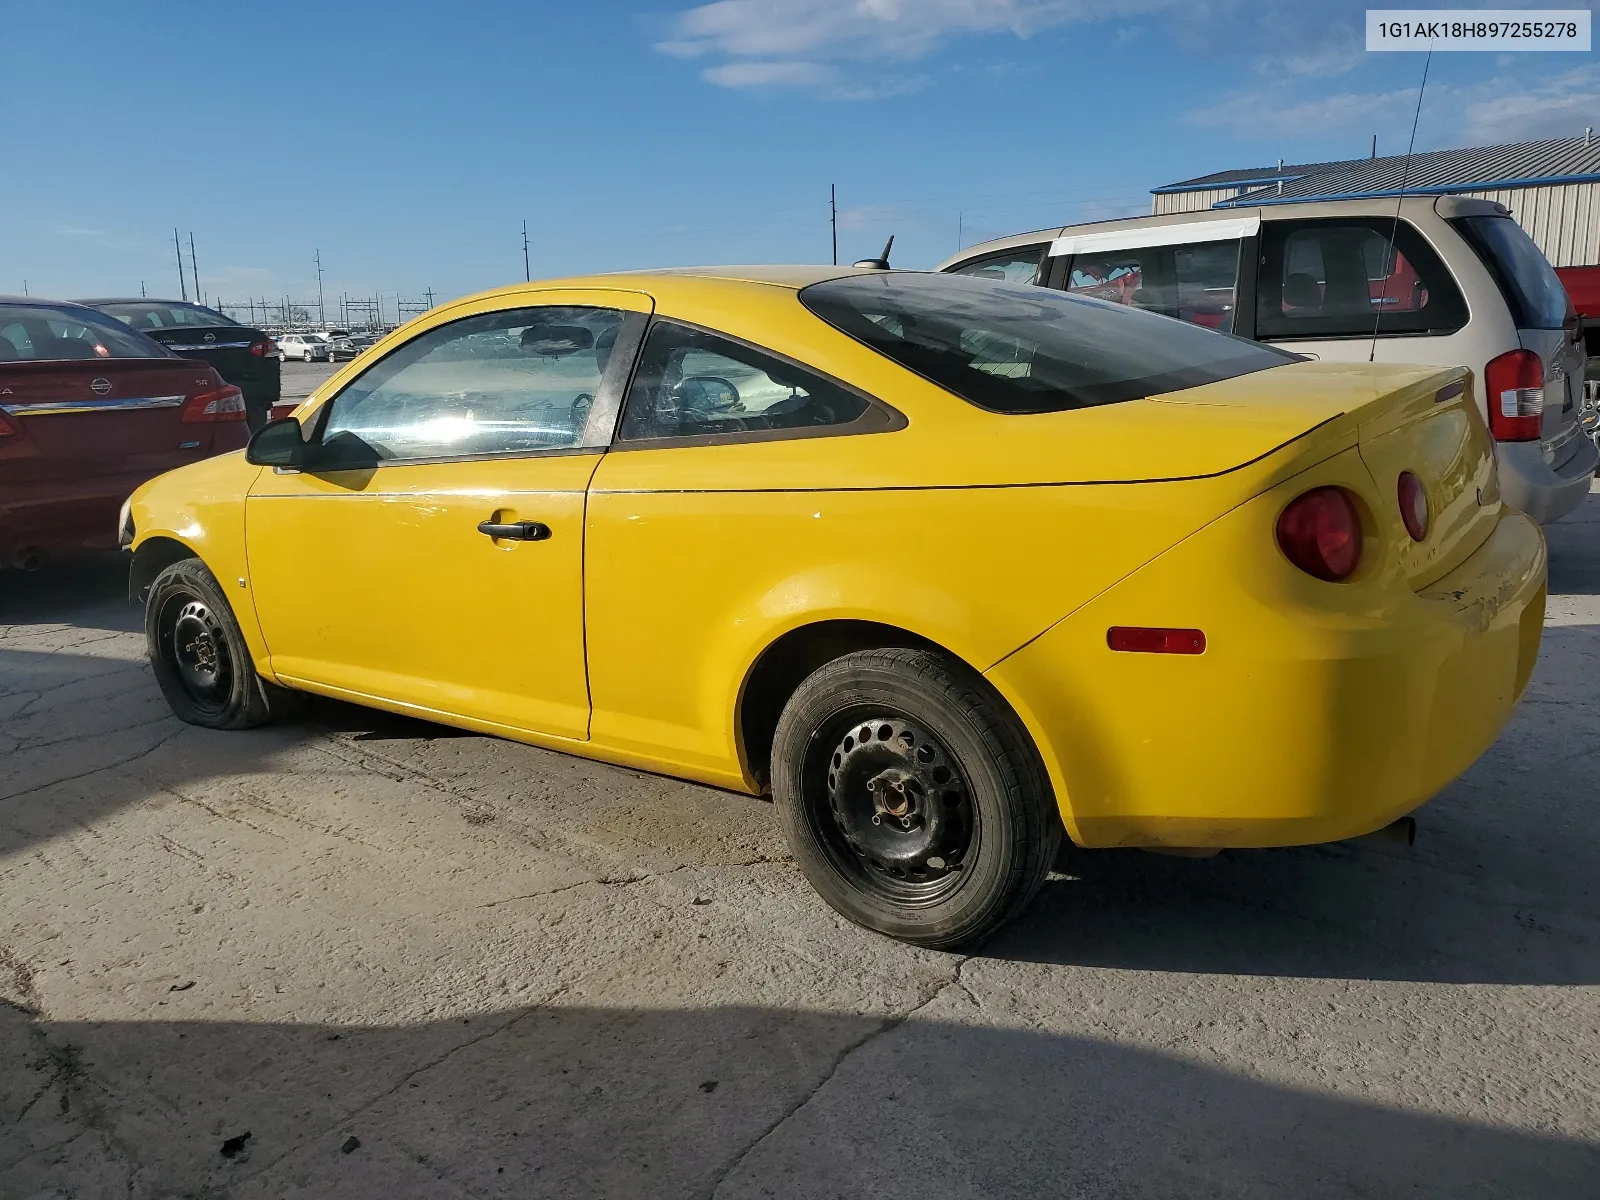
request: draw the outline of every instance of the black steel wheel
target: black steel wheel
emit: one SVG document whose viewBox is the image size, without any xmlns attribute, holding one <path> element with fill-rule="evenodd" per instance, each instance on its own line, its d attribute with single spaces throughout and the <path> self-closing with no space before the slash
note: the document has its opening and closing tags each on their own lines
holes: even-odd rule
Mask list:
<svg viewBox="0 0 1600 1200">
<path fill-rule="evenodd" d="M 942 654 L 897 648 L 858 652 L 830 662 L 805 679 L 784 708 L 774 739 L 772 770 L 774 800 L 795 859 L 824 899 L 854 922 L 915 944 L 947 949 L 981 940 L 1022 909 L 1043 881 L 1060 843 L 1061 825 L 1038 754 L 1011 710 L 980 676 Z"/>
<path fill-rule="evenodd" d="M 933 904 L 960 885 L 962 865 L 974 850 L 980 834 L 970 788 L 947 748 L 920 723 L 899 713 L 879 712 L 859 716 L 847 712 L 831 723 L 833 728 L 811 741 L 811 754 L 827 753 L 827 742 L 837 739 L 825 766 L 826 788 L 812 790 L 805 802 L 817 810 L 808 815 L 835 866 L 860 887 L 902 904 Z"/>
<path fill-rule="evenodd" d="M 299 695 L 260 679 L 233 613 L 215 578 L 199 559 L 185 559 L 166 567 L 150 586 L 146 607 L 146 634 L 150 659 L 157 682 L 175 715 L 190 723 L 214 729 L 246 729 L 289 713 L 298 706 Z"/>
</svg>

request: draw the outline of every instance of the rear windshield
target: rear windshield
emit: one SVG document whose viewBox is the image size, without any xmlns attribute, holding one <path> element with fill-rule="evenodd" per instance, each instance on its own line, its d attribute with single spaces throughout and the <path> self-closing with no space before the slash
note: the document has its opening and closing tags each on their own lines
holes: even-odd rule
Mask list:
<svg viewBox="0 0 1600 1200">
<path fill-rule="evenodd" d="M 200 305 L 162 301 L 129 302 L 97 304 L 96 308 L 141 331 L 175 328 L 218 327 L 235 327 L 238 323 L 223 314 Z"/>
<path fill-rule="evenodd" d="M 1028 285 L 954 275 L 893 272 L 834 279 L 801 290 L 801 301 L 823 320 L 932 382 L 988 411 L 1011 414 L 1050 412 L 1125 401 L 1220 381 L 1293 361 L 1294 355 L 1154 314 Z"/>
<path fill-rule="evenodd" d="M 164 347 L 107 316 L 85 308 L 51 308 L 42 306 L 0 305 L 0 362 L 149 358 L 173 357 Z"/>
<path fill-rule="evenodd" d="M 1569 301 L 1560 279 L 1536 244 L 1512 217 L 1474 216 L 1455 219 L 1454 223 L 1474 248 L 1496 279 L 1517 323 L 1521 329 L 1561 329 L 1569 313 Z"/>
</svg>

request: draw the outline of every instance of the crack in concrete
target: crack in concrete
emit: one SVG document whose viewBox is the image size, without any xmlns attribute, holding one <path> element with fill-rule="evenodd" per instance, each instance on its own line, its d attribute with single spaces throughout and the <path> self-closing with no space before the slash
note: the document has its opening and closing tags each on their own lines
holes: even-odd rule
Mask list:
<svg viewBox="0 0 1600 1200">
<path fill-rule="evenodd" d="M 418 1076 L 439 1066 L 458 1053 L 497 1036 L 524 1020 L 540 1012 L 570 989 L 571 984 L 563 984 L 520 1012 L 485 1032 L 457 1044 L 435 1058 L 404 1073 L 394 1084 L 350 1109 L 336 1122 L 302 1139 L 256 1170 L 237 1177 L 240 1182 L 262 1176 L 289 1157 L 319 1140 L 346 1128 L 358 1117 L 403 1088 Z"/>
<path fill-rule="evenodd" d="M 188 726 L 181 725 L 151 746 L 111 763 L 106 764 L 75 774 L 62 777 L 15 792 L 0 795 L 0 801 L 16 800 L 67 783 L 125 767 L 153 753 L 181 734 Z"/>
<path fill-rule="evenodd" d="M 899 1016 L 887 1018 L 847 1045 L 838 1053 L 821 1079 L 750 1142 L 723 1168 L 712 1177 L 709 1190 L 704 1193 L 706 1200 L 715 1200 L 723 1185 L 738 1169 L 749 1156 L 808 1105 L 832 1080 L 847 1061 L 858 1051 L 899 1028 L 952 987 L 958 987 L 971 995 L 960 976 L 973 955 L 969 955 L 960 959 L 952 975 Z"/>
</svg>

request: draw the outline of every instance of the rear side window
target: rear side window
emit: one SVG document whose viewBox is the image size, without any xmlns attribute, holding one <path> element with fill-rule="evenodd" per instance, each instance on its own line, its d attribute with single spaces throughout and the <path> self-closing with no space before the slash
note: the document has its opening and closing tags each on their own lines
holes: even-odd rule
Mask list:
<svg viewBox="0 0 1600 1200">
<path fill-rule="evenodd" d="M 983 409 L 1010 414 L 1052 412 L 1135 399 L 1223 380 L 1293 361 L 1293 355 L 1134 309 L 1118 307 L 1054 291 L 979 278 L 891 272 L 834 279 L 802 289 L 800 299 L 818 317 L 932 382 Z"/>
<path fill-rule="evenodd" d="M 1459 288 L 1443 262 L 1413 226 L 1379 216 L 1301 221 L 1267 221 L 1262 225 L 1256 332 L 1262 338 L 1318 338 L 1451 333 L 1465 325 L 1468 311 Z"/>
<path fill-rule="evenodd" d="M 92 310 L 77 308 L 55 308 L 0 305 L 0 362 L 149 358 L 171 358 L 170 353 L 158 344 L 112 319 Z"/>
<path fill-rule="evenodd" d="M 722 336 L 669 320 L 658 320 L 651 325 L 626 403 L 620 434 L 621 441 L 724 437 L 847 426 L 868 414 L 867 398 L 819 375 Z"/>
<path fill-rule="evenodd" d="M 1567 295 L 1558 275 L 1533 240 L 1511 217 L 1476 216 L 1456 219 L 1452 222 L 1463 234 L 1496 279 L 1520 329 L 1561 329 L 1565 323 L 1570 307 Z"/>
<path fill-rule="evenodd" d="M 949 269 L 947 273 L 1026 284 L 1035 284 L 1041 282 L 1041 269 L 1048 243 L 1013 248 L 1003 252 L 967 262 Z"/>
<path fill-rule="evenodd" d="M 1079 254 L 1073 258 L 1067 284 L 1067 291 L 1166 315 L 1222 332 L 1234 332 L 1236 282 L 1241 242 L 1233 240 L 1184 245 L 1157 246 Z"/>
</svg>

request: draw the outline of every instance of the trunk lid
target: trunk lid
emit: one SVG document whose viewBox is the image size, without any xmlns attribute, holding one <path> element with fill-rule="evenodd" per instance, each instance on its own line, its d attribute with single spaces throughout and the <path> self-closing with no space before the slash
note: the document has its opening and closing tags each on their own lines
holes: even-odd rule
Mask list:
<svg viewBox="0 0 1600 1200">
<path fill-rule="evenodd" d="M 87 479 L 107 475 L 154 475 L 210 454 L 218 424 L 181 422 L 185 400 L 223 385 L 211 368 L 179 359 L 153 359 L 83 360 L 0 364 L 0 411 L 19 434 L 0 439 L 6 481 L 14 483 L 63 479 Z"/>
<path fill-rule="evenodd" d="M 180 326 L 161 329 L 141 329 L 145 334 L 183 357 L 210 363 L 227 382 L 240 385 L 267 379 L 271 373 L 271 361 L 264 356 L 250 353 L 251 345 L 268 340 L 266 334 L 249 328 L 234 326 L 220 326 L 211 328 Z"/>
</svg>

